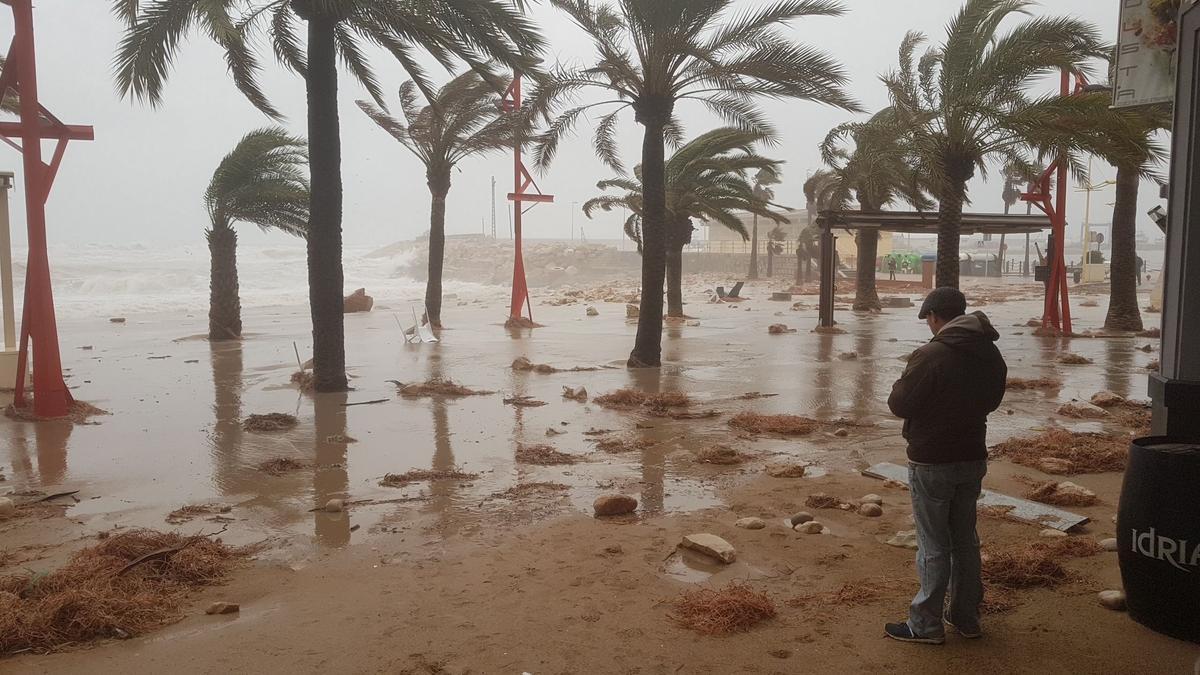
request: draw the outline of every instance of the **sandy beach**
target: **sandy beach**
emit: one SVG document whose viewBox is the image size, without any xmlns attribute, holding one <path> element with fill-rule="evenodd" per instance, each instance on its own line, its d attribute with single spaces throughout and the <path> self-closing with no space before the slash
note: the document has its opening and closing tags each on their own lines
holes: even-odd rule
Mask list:
<svg viewBox="0 0 1200 675">
<path fill-rule="evenodd" d="M 901 617 L 916 586 L 912 551 L 883 543 L 912 524 L 907 491 L 859 473 L 876 462 L 905 462 L 899 422 L 888 415 L 885 399 L 908 354 L 929 336 L 911 307 L 874 314 L 837 313 L 843 335 L 816 335 L 815 296 L 795 296 L 799 306 L 766 300 L 779 283 L 748 284 L 742 304 L 707 304 L 704 279 L 688 278 L 684 293 L 693 322 L 664 329 L 664 368 L 633 372 L 622 367 L 636 327 L 620 302 L 556 304 L 562 291 L 538 290 L 533 315 L 545 327 L 513 333 L 501 327 L 506 308 L 502 292 L 447 299 L 440 344 L 405 345 L 393 315 L 405 316 L 410 298 L 378 298 L 374 312 L 346 316 L 347 348 L 353 392 L 315 395 L 297 391 L 293 340 L 306 359 L 308 319 L 302 307 L 247 310 L 244 341 L 213 345 L 201 337 L 203 313 L 130 315 L 122 325 L 100 318 L 64 320 L 59 329 L 74 396 L 110 412 L 88 425 L 3 421 L 2 492 L 79 490 L 67 507 L 0 522 L 0 574 L 51 569 L 99 537 L 137 527 L 193 533 L 217 531 L 228 545 L 256 545 L 224 582 L 189 596 L 179 622 L 147 634 L 7 658 L 0 665 L 5 672 L 317 672 L 483 673 L 864 672 L 1189 672 L 1197 648 L 1156 634 L 1097 604 L 1096 591 L 1120 586 L 1115 554 L 1106 551 L 1064 562 L 1078 577 L 1056 588 L 1015 591 L 1012 609 L 985 616 L 986 639 L 930 649 L 885 641 L 881 623 Z M 1025 322 L 1040 314 L 1039 285 L 966 288 L 998 327 L 1011 376 L 1061 379 L 1060 390 L 1011 391 L 989 426 L 989 445 L 1053 428 L 1134 434 L 1116 419 L 1078 420 L 1055 414 L 1059 404 L 1107 390 L 1132 399 L 1145 398 L 1146 365 L 1156 358 L 1157 340 L 1137 336 L 1065 340 L 1033 337 Z M 673 623 L 672 601 L 683 591 L 739 580 L 772 598 L 778 615 L 742 633 L 714 638 Z M 1021 479 L 1073 480 L 1098 493 L 1098 504 L 1071 509 L 1092 520 L 1070 536 L 1094 541 L 1111 536 L 1122 475 L 1115 472 L 1058 477 L 996 458 L 984 487 L 1018 496 L 1029 487 Z M 689 394 L 694 420 L 603 407 L 593 398 L 622 388 Z M 796 533 L 784 521 L 817 492 L 853 501 L 870 492 L 884 498 L 881 518 L 828 508 L 814 512 L 827 529 L 821 536 Z M 728 422 L 738 412 L 805 415 L 821 423 L 816 432 L 796 437 L 741 432 Z M 979 519 L 985 551 L 1040 541 L 1039 527 L 1002 518 Z M 716 533 L 737 548 L 737 562 L 725 566 L 674 550 L 682 535 Z M 450 399 L 401 397 L 396 386 L 441 377 L 493 394 Z M 639 498 L 637 514 L 613 519 L 592 518 L 592 500 L 615 492 Z M 383 487 L 384 474 L 456 468 L 474 477 Z M 273 412 L 295 414 L 300 424 L 287 432 L 244 431 L 245 416 Z M 519 447 L 548 443 L 574 463 L 542 466 L 515 460 Z M 1076 307 L 1077 332 L 1101 325 L 1107 296 L 1097 293 L 1098 307 Z M 702 463 L 698 454 L 716 444 L 733 448 L 743 461 L 728 465 Z M 240 603 L 239 614 L 206 617 L 203 608 L 216 599 Z M 764 469 L 781 464 L 806 464 L 804 478 L 775 478 Z M 273 476 L 258 467 L 281 457 L 302 467 Z M 185 505 L 212 505 L 186 522 L 164 520 Z M 511 364 L 521 357 L 568 372 L 518 371 Z M 563 399 L 562 388 L 583 386 L 593 401 Z M 605 452 L 596 442 L 609 437 L 622 440 L 627 452 Z M 342 513 L 313 511 L 332 499 L 346 500 Z M 743 517 L 762 518 L 763 530 L 733 527 Z M 1092 360 L 1081 366 L 1058 362 L 1068 351 Z M 847 587 L 861 591 L 852 602 L 829 595 Z M 524 396 L 546 405 L 509 405 L 504 399 Z M 786 323 L 795 333 L 767 335 L 773 323 Z"/>
</svg>

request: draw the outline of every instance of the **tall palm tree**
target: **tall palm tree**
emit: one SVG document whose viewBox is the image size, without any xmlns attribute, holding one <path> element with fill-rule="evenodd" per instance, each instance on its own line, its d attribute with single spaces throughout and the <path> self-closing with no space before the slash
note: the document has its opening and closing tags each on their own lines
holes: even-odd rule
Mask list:
<svg viewBox="0 0 1200 675">
<path fill-rule="evenodd" d="M 615 106 L 596 123 L 594 145 L 598 155 L 615 170 L 624 173 L 616 148 L 615 130 L 620 112 L 630 107 L 644 131 L 641 157 L 643 193 L 643 240 L 641 308 L 635 344 L 628 361 L 629 367 L 655 367 L 661 364 L 662 304 L 667 242 L 665 144 L 678 145 L 683 131 L 675 114 L 677 103 L 697 100 L 730 124 L 762 134 L 771 130 L 756 101 L 761 98 L 812 100 L 852 110 L 858 107 L 842 89 L 847 79 L 841 66 L 831 58 L 793 41 L 783 31 L 783 26 L 796 19 L 812 16 L 837 16 L 843 12 L 839 4 L 829 0 L 781 0 L 770 5 L 739 10 L 733 0 L 552 0 L 591 38 L 598 59 L 592 67 L 555 72 L 531 97 L 531 110 L 552 120 L 538 143 L 536 158 L 541 167 L 551 162 L 561 139 L 592 107 Z M 573 106 L 555 114 L 561 102 L 593 88 L 608 94 L 602 102 Z"/>
<path fill-rule="evenodd" d="M 407 81 L 400 88 L 400 107 L 405 121 L 397 120 L 370 102 L 360 100 L 356 103 L 367 115 L 424 164 L 431 198 L 428 273 L 425 303 L 428 321 L 435 327 L 441 328 L 442 278 L 444 257 L 446 201 L 451 185 L 451 172 L 459 162 L 471 156 L 495 151 L 512 145 L 518 128 L 516 114 L 498 114 L 499 98 L 493 88 L 476 72 L 468 71 L 453 79 L 437 91 L 426 106 L 420 106 L 417 101 L 418 91 L 415 82 Z"/>
<path fill-rule="evenodd" d="M 782 162 L 757 155 L 755 146 L 768 140 L 759 134 L 731 127 L 722 127 L 703 134 L 681 146 L 665 163 L 666 181 L 667 254 L 666 259 L 667 316 L 682 317 L 682 250 L 691 240 L 694 219 L 717 223 L 747 238 L 748 234 L 737 212 L 746 211 L 779 222 L 787 222 L 777 205 L 756 195 L 747 174 L 752 171 L 776 170 Z M 617 208 L 627 209 L 631 214 L 625 222 L 625 233 L 637 243 L 644 257 L 643 236 L 640 225 L 644 220 L 642 170 L 638 165 L 632 178 L 616 178 L 600 181 L 596 186 L 602 190 L 614 188 L 626 191 L 623 195 L 602 195 L 584 202 L 583 211 L 589 218 L 597 210 L 610 211 Z"/>
<path fill-rule="evenodd" d="M 834 200 L 836 196 L 840 201 L 840 196 L 834 193 L 844 184 L 830 169 L 818 169 L 810 174 L 803 185 L 802 189 L 806 199 L 806 208 L 809 218 L 809 223 L 799 234 L 797 241 L 798 264 L 796 278 L 797 285 L 811 281 L 812 273 L 812 260 L 818 255 L 820 230 L 815 221 L 820 212 L 840 207 L 843 202 Z M 800 266 L 803 262 L 804 273 L 801 278 Z"/>
<path fill-rule="evenodd" d="M 114 11 L 128 24 L 114 63 L 121 94 L 157 105 L 181 42 L 198 29 L 224 50 L 226 66 L 239 90 L 259 109 L 273 119 L 283 118 L 259 86 L 260 58 L 256 54 L 254 37 L 263 32 L 269 39 L 274 58 L 287 69 L 304 77 L 307 95 L 307 127 L 312 180 L 307 256 L 313 335 L 315 389 L 320 392 L 346 390 L 343 305 L 341 143 L 337 103 L 338 58 L 382 107 L 382 92 L 364 51 L 366 45 L 378 45 L 393 55 L 427 96 L 432 90 L 417 54 L 423 50 L 446 68 L 459 59 L 480 72 L 489 72 L 488 60 L 530 72 L 544 43 L 533 27 L 508 0 L 425 0 L 416 3 L 381 0 L 247 0 L 243 2 L 184 0 L 113 0 Z M 302 39 L 299 22 L 307 22 L 307 39 Z"/>
<path fill-rule="evenodd" d="M 760 170 L 755 174 L 753 187 L 755 198 L 766 203 L 775 198 L 774 190 L 769 186 L 778 184 L 781 180 L 773 169 L 765 168 Z M 753 214 L 750 258 L 748 280 L 758 280 L 758 214 Z"/>
<path fill-rule="evenodd" d="M 232 151 L 225 156 L 215 171 L 204 196 L 205 206 L 212 224 L 205 232 L 211 255 L 209 327 L 209 340 L 239 339 L 242 329 L 236 256 L 237 236 L 234 225 L 240 222 L 252 223 L 264 230 L 273 229 L 304 238 L 308 226 L 310 190 L 306 171 L 308 160 L 306 142 L 277 127 L 267 127 L 247 133 Z"/>
<path fill-rule="evenodd" d="M 769 280 L 773 277 L 773 263 L 774 257 L 782 252 L 782 246 L 779 242 L 785 241 L 787 233 L 781 226 L 777 225 L 768 232 L 767 265 L 766 275 Z"/>
<path fill-rule="evenodd" d="M 915 50 L 926 39 L 919 33 L 908 33 L 900 48 L 899 69 L 884 77 L 894 108 L 910 131 L 913 148 L 930 180 L 932 192 L 939 203 L 937 286 L 957 286 L 959 281 L 959 235 L 963 205 L 967 197 L 967 183 L 977 172 L 985 178 L 988 162 L 1029 166 L 1026 148 L 1063 151 L 1079 147 L 1075 139 L 1046 135 L 1046 121 L 1074 110 L 1074 97 L 1033 98 L 1027 91 L 1035 80 L 1063 69 L 1085 73 L 1089 59 L 1107 57 L 1107 49 L 1094 25 L 1071 17 L 1028 17 L 1003 34 L 999 27 L 1018 15 L 1028 15 L 1035 3 L 1027 0 L 968 0 L 947 27 L 946 40 L 915 59 Z"/>
<path fill-rule="evenodd" d="M 924 194 L 924 180 L 907 144 L 906 132 L 892 109 L 884 109 L 865 122 L 846 123 L 832 129 L 820 146 L 822 158 L 830 168 L 824 187 L 826 198 L 833 208 L 845 208 L 853 194 L 863 212 L 878 212 L 898 200 L 906 201 L 921 211 L 933 207 Z M 876 286 L 875 269 L 880 235 L 877 230 L 866 229 L 855 232 L 857 250 L 856 291 L 853 309 L 863 311 L 882 309 Z"/>
</svg>

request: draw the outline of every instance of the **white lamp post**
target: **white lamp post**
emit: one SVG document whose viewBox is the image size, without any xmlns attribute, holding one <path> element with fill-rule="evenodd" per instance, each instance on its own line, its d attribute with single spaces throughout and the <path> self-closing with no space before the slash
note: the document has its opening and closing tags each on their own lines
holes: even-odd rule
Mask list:
<svg viewBox="0 0 1200 675">
<path fill-rule="evenodd" d="M 0 292 L 2 296 L 4 348 L 0 355 L 0 386 L 7 388 L 13 386 L 16 380 L 18 349 L 15 327 L 15 309 L 9 209 L 9 192 L 14 185 L 14 172 L 0 172 Z"/>
</svg>

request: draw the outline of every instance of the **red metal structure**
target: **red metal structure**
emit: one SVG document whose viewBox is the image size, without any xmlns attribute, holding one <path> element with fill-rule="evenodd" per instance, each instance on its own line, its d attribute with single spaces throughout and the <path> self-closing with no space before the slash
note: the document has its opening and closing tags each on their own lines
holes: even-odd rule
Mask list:
<svg viewBox="0 0 1200 675">
<path fill-rule="evenodd" d="M 1043 329 L 1052 329 L 1062 335 L 1071 335 L 1072 325 L 1069 301 L 1065 257 L 1066 202 L 1068 174 L 1068 168 L 1064 158 L 1059 157 L 1043 172 L 1036 184 L 1031 184 L 1028 191 L 1020 196 L 1022 200 L 1032 203 L 1050 218 L 1052 235 L 1054 243 L 1053 250 L 1049 252 L 1049 278 L 1046 288 L 1042 325 Z M 1063 70 L 1061 77 L 1060 93 L 1064 96 L 1080 93 L 1088 83 L 1081 74 L 1074 74 L 1074 87 L 1071 83 L 1073 73 Z M 1051 183 L 1053 177 L 1055 184 L 1052 190 Z"/>
<path fill-rule="evenodd" d="M 513 229 L 515 249 L 511 303 L 508 322 L 522 322 L 522 306 L 528 309 L 528 321 L 532 324 L 532 309 L 526 279 L 523 260 L 522 233 L 522 216 L 527 209 L 522 206 L 526 202 L 530 202 L 534 207 L 538 203 L 552 203 L 555 198 L 551 195 L 542 194 L 523 162 L 522 156 L 523 140 L 518 137 L 514 145 L 514 191 L 507 195 L 508 200 L 513 202 Z M 511 84 L 501 101 L 501 109 L 506 112 L 520 111 L 522 102 L 521 84 L 522 76 L 516 71 Z M 535 192 L 527 192 L 532 187 Z"/>
<path fill-rule="evenodd" d="M 61 417 L 67 414 L 73 399 L 65 384 L 62 372 L 47 250 L 45 204 L 68 142 L 72 140 L 94 140 L 93 127 L 64 124 L 38 102 L 32 0 L 0 0 L 13 9 L 15 32 L 0 79 L 0 98 L 12 93 L 19 97 L 20 122 L 0 122 L 0 138 L 22 153 L 29 250 L 28 254 L 14 406 L 25 406 L 25 382 L 30 340 L 33 348 L 34 413 L 40 417 Z M 42 140 L 57 141 L 49 164 L 42 161 Z"/>
</svg>

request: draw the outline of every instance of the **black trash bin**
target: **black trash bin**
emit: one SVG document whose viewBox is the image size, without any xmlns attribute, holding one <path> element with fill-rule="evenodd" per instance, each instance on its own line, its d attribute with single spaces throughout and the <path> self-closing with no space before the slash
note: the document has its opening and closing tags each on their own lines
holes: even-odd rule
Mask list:
<svg viewBox="0 0 1200 675">
<path fill-rule="evenodd" d="M 1129 613 L 1134 620 L 1158 632 L 1200 644 L 1200 444 L 1167 437 L 1147 437 L 1133 440 L 1124 478 L 1118 513 L 1117 532 L 1120 569 Z"/>
</svg>

